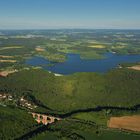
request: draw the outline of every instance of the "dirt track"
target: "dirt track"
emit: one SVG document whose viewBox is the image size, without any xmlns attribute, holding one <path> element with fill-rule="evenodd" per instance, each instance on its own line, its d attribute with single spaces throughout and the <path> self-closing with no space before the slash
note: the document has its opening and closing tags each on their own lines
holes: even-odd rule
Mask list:
<svg viewBox="0 0 140 140">
<path fill-rule="evenodd" d="M 116 117 L 111 117 L 109 121 L 108 122 L 108 127 L 111 128 L 125 129 L 128 130 L 140 132 L 140 115 L 133 115 L 135 116 L 130 116 Z"/>
</svg>

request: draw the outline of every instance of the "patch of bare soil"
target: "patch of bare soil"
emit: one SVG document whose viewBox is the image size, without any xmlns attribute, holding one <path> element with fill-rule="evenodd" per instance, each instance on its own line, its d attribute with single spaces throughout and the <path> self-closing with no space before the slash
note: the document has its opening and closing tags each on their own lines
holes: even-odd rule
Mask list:
<svg viewBox="0 0 140 140">
<path fill-rule="evenodd" d="M 14 58 L 14 56 L 10 56 L 0 55 L 0 58 Z"/>
<path fill-rule="evenodd" d="M 6 70 L 8 71 L 1 71 L 0 74 L 1 77 L 6 77 L 10 74 L 17 72 L 19 71 L 17 70 L 10 70 L 12 71 L 8 70 L 10 71 Z"/>
<path fill-rule="evenodd" d="M 45 51 L 45 49 L 40 47 L 36 47 L 35 50 L 39 52 L 41 52 Z"/>
<path fill-rule="evenodd" d="M 107 124 L 109 128 L 114 128 L 128 130 L 139 132 L 140 132 L 140 115 L 133 115 L 135 116 L 130 116 L 116 117 L 111 117 L 109 121 L 108 120 L 108 124 Z"/>
<path fill-rule="evenodd" d="M 10 63 L 14 63 L 18 61 L 14 60 L 0 60 L 1 63 L 5 63 L 9 62 Z"/>
<path fill-rule="evenodd" d="M 134 65 L 136 66 L 128 67 L 129 69 L 140 70 L 140 65 Z"/>
</svg>

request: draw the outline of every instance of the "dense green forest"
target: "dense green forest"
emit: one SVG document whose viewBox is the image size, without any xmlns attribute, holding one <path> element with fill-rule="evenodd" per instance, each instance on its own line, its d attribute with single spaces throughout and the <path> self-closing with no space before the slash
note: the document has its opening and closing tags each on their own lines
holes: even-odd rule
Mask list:
<svg viewBox="0 0 140 140">
<path fill-rule="evenodd" d="M 33 119 L 30 114 L 23 110 L 19 109 L 15 107 L 4 107 L 0 106 L 0 139 L 3 140 L 12 140 L 17 138 L 23 135 L 24 134 L 25 134 L 33 129 L 35 129 L 37 126 L 37 124 Z"/>
<path fill-rule="evenodd" d="M 6 78 L 0 78 L 0 86 L 1 84 L 0 91 L 2 92 L 19 95 L 20 96 L 30 94 L 40 101 L 43 104 L 54 110 L 59 113 L 64 113 L 69 112 L 74 110 L 90 108 L 95 108 L 98 106 L 104 106 L 127 107 L 131 107 L 139 104 L 140 102 L 140 72 L 138 71 L 125 69 L 119 69 L 113 70 L 105 74 L 91 73 L 76 73 L 72 75 L 66 76 L 62 76 L 58 77 L 53 74 L 43 70 L 39 69 L 24 70 L 20 72 L 12 74 Z"/>
</svg>

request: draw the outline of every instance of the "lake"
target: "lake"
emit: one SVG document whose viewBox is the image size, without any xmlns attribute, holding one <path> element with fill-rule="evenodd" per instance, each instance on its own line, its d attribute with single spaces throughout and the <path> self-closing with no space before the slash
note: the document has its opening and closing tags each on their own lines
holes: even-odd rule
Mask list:
<svg viewBox="0 0 140 140">
<path fill-rule="evenodd" d="M 34 57 L 30 59 L 26 60 L 26 62 L 25 63 L 32 66 L 41 66 L 42 68 L 52 72 L 66 75 L 67 74 L 71 74 L 77 72 L 97 72 L 104 73 L 114 68 L 119 67 L 117 66 L 121 63 L 129 63 L 140 62 L 140 55 L 119 55 L 111 53 L 105 53 L 107 54 L 103 54 L 107 57 L 104 59 L 89 60 L 81 59 L 79 54 L 69 54 L 67 55 L 68 59 L 65 62 L 61 63 L 57 63 L 51 62 L 44 58 L 40 57 Z M 51 64 L 53 64 L 52 66 L 48 66 Z"/>
</svg>

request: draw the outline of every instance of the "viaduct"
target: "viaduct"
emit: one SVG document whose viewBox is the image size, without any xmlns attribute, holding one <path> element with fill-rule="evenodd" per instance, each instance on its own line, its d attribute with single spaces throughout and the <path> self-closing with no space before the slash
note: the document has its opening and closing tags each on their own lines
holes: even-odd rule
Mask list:
<svg viewBox="0 0 140 140">
<path fill-rule="evenodd" d="M 45 125 L 53 123 L 56 121 L 62 120 L 59 118 L 55 117 L 43 114 L 33 113 L 31 113 L 34 119 L 39 123 L 41 123 Z"/>
</svg>

